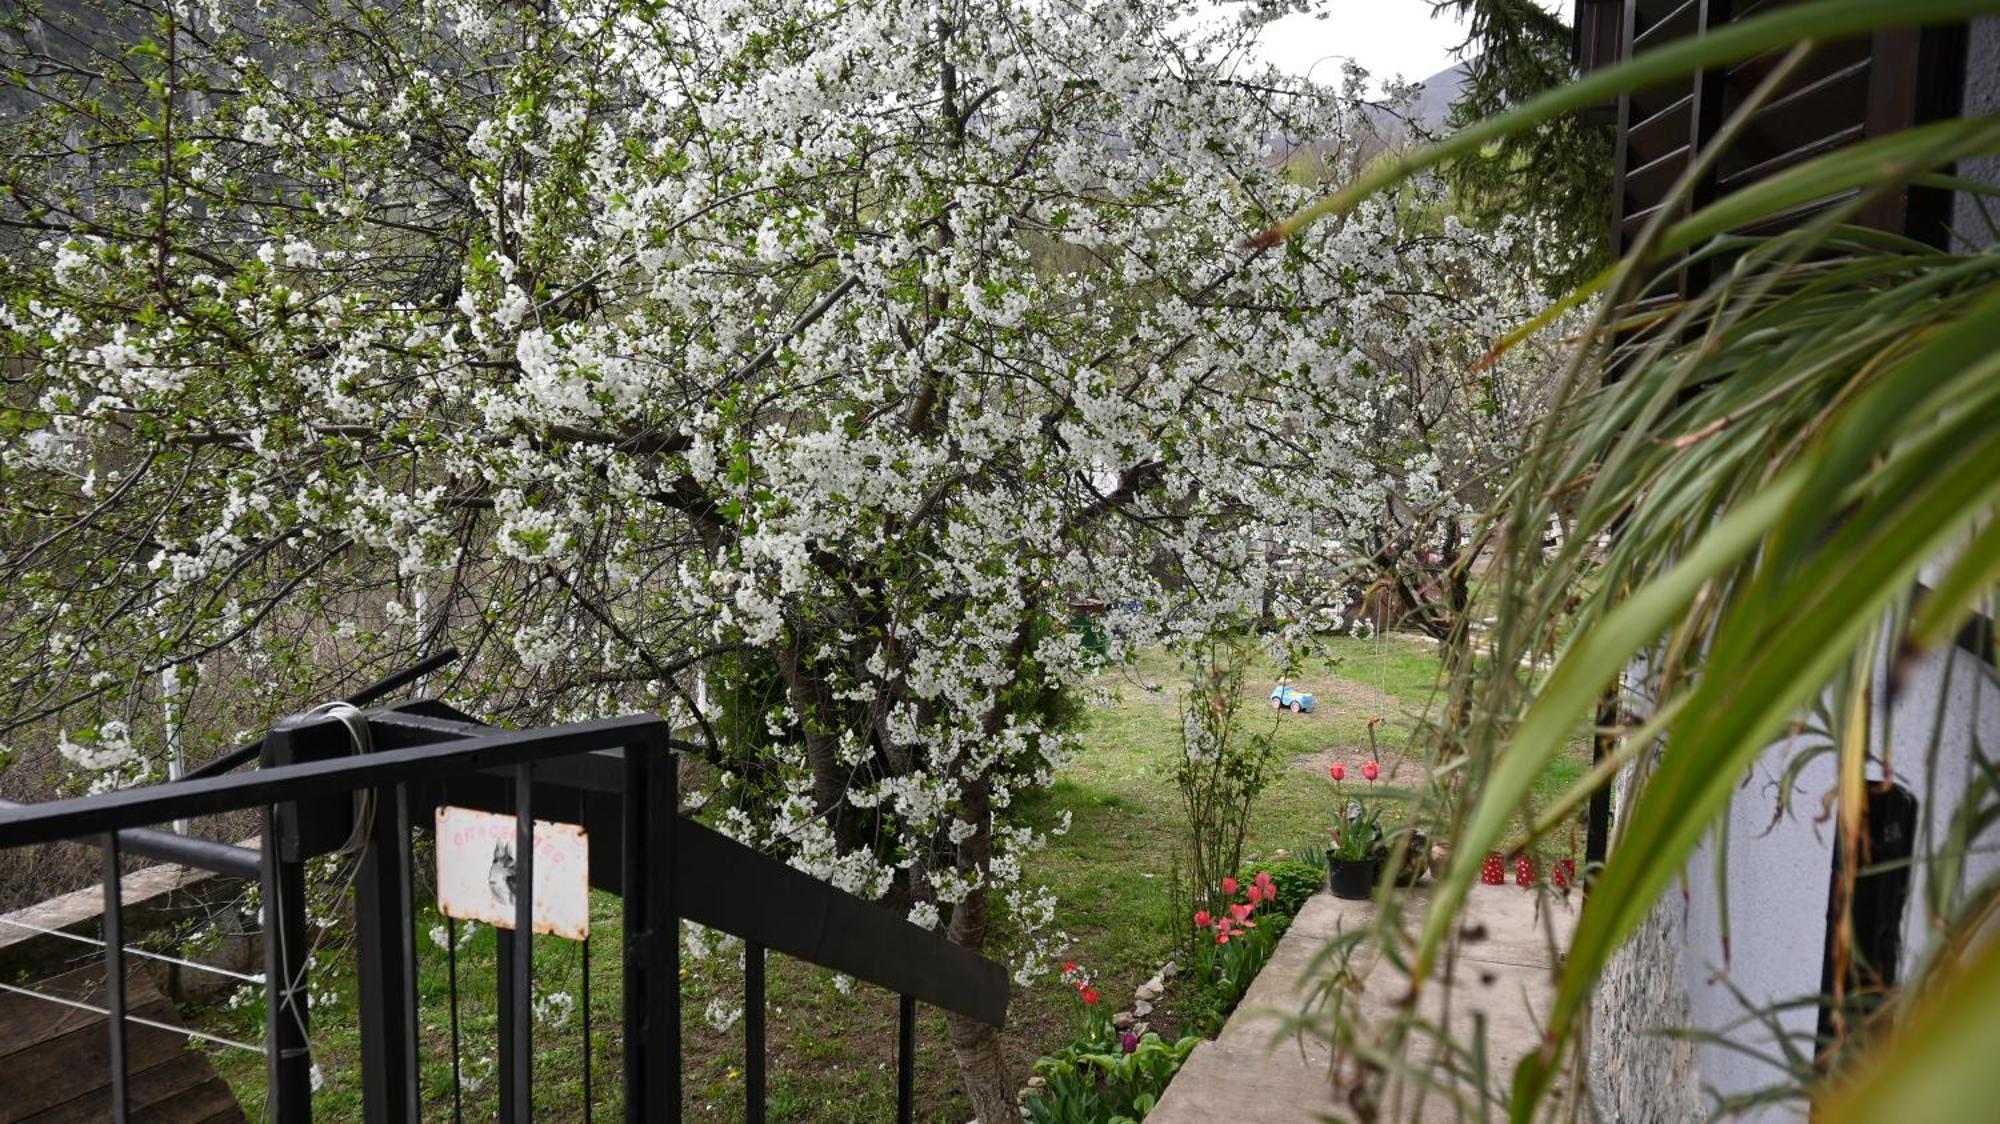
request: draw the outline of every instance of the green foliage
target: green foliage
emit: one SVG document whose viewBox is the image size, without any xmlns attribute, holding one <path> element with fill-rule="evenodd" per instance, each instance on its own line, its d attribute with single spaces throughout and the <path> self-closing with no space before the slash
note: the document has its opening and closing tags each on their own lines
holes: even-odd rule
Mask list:
<svg viewBox="0 0 2000 1124">
<path fill-rule="evenodd" d="M 1388 805 L 1383 799 L 1371 796 L 1366 798 L 1350 795 L 1343 785 L 1336 799 L 1334 821 L 1327 853 L 1329 860 L 1350 862 L 1384 858 L 1388 852 L 1388 842 L 1381 822 Z"/>
<path fill-rule="evenodd" d="M 1449 751 L 1458 756 L 1454 852 L 1408 962 L 1419 991 L 1449 954 L 1482 854 L 1519 825 L 1542 836 L 1661 738 L 1673 748 L 1634 776 L 1609 860 L 1594 882 L 1565 958 L 1544 1048 L 1523 1060 L 1504 1096 L 1517 1122 L 1542 1114 L 1571 1066 L 1586 1006 L 1611 956 L 1663 899 L 1699 841 L 1723 816 L 1748 766 L 1789 730 L 1809 729 L 1838 760 L 1831 811 L 1843 841 L 1859 838 L 1878 674 L 1894 685 L 1925 660 L 1950 666 L 1949 638 L 1969 614 L 2000 601 L 2000 299 L 2000 252 L 1946 253 L 1899 235 L 1847 225 L 1870 201 L 1921 181 L 1992 196 L 1994 187 L 1933 178 L 1950 161 L 2000 152 L 2000 115 L 1945 121 L 1838 150 L 1729 194 L 1682 219 L 1674 198 L 1640 237 L 1638 249 L 1573 297 L 1609 296 L 1567 376 L 1544 432 L 1490 519 L 1501 550 L 1485 581 L 1496 623 L 1480 661 L 1461 645 L 1453 663 Z M 1826 1119 L 1952 1119 L 1991 1103 L 2000 1083 L 1979 1044 L 1999 1033 L 2000 946 L 1977 937 L 2000 907 L 2000 885 L 1960 877 L 1925 908 L 1930 938 L 1917 975 L 1865 1025 L 1804 1046 L 1809 1063 L 1760 1100 L 1809 1099 Z M 1279 235 L 1424 168 L 1464 157 L 1608 97 L 1777 50 L 1790 50 L 1717 132 L 1725 145 L 1822 43 L 1892 27 L 1962 20 L 2000 8 L 1990 0 L 1819 0 L 1758 14 L 1529 100 L 1294 217 Z M 1655 708 L 1611 759 L 1539 809 L 1532 795 L 1619 676 L 1643 655 Z M 1717 281 L 1642 317 L 1629 304 L 1681 253 Z M 1925 841 L 1920 861 L 1947 873 L 1989 842 L 1955 830 Z M 1988 822 L 1988 797 L 1977 784 L 1953 818 L 1953 823 Z M 1919 771 L 1935 775 L 1947 710 L 1938 710 Z M 1844 883 L 1857 876 L 1851 841 Z"/>
<path fill-rule="evenodd" d="M 1210 1037 L 1218 1032 L 1269 959 L 1291 923 L 1290 916 L 1274 913 L 1258 917 L 1255 928 L 1236 931 L 1225 944 L 1209 939 L 1196 941 L 1189 965 L 1189 982 L 1194 994 L 1184 1004 L 1183 1012 L 1189 1029 Z"/>
<path fill-rule="evenodd" d="M 1506 216 L 1529 214 L 1559 233 L 1521 249 L 1530 254 L 1562 253 L 1542 262 L 1552 291 L 1561 292 L 1594 275 L 1607 261 L 1613 139 L 1607 125 L 1589 123 L 1576 112 L 1548 120 L 1452 160 L 1445 168 L 1461 212 L 1476 222 L 1491 224 Z M 1454 129 L 1485 119 L 1571 80 L 1571 29 L 1562 17 L 1533 0 L 1432 0 L 1440 11 L 1449 10 L 1468 21 L 1464 84 L 1447 122 Z"/>
<path fill-rule="evenodd" d="M 1187 656 L 1188 687 L 1183 697 L 1181 753 L 1174 775 L 1186 816 L 1184 841 L 1193 900 L 1198 908 L 1219 909 L 1216 890 L 1223 876 L 1240 868 L 1252 806 L 1271 783 L 1271 768 L 1276 758 L 1275 728 L 1246 735 L 1238 720 L 1245 701 L 1245 676 L 1254 652 L 1244 637 L 1216 635 L 1201 641 Z"/>
<path fill-rule="evenodd" d="M 1323 885 L 1325 874 L 1323 864 L 1302 860 L 1286 860 L 1266 863 L 1254 863 L 1245 867 L 1238 879 L 1245 881 L 1252 880 L 1258 873 L 1269 874 L 1278 894 L 1268 909 L 1286 917 L 1295 916 L 1303 906 Z"/>
<path fill-rule="evenodd" d="M 1118 1124 L 1143 1120 L 1201 1038 L 1187 1035 L 1171 1045 L 1152 1032 L 1138 1038 L 1133 1050 L 1127 1053 L 1120 1042 L 1079 1041 L 1034 1063 L 1034 1071 L 1045 1083 L 1024 1101 L 1025 1117 L 1035 1124 Z"/>
</svg>

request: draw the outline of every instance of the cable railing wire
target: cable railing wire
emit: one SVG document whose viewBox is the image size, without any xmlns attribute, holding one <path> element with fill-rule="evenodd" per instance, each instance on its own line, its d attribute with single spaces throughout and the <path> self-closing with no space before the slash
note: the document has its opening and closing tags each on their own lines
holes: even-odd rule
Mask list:
<svg viewBox="0 0 2000 1124">
<path fill-rule="evenodd" d="M 128 945 L 125 950 L 128 955 L 227 977 L 251 984 L 260 985 L 265 981 L 261 974 L 247 973 L 164 954 Z M 0 924 L 101 949 L 106 945 L 102 939 L 19 921 L 12 917 L 0 916 Z"/>
</svg>

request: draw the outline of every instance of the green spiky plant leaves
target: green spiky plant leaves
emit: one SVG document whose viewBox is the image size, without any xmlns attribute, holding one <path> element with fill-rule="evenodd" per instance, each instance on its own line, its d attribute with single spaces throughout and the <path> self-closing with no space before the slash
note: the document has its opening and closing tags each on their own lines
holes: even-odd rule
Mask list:
<svg viewBox="0 0 2000 1124">
<path fill-rule="evenodd" d="M 1440 746 L 1440 819 L 1454 856 L 1413 939 L 1380 934 L 1419 989 L 1438 976 L 1483 856 L 1519 827 L 1549 831 L 1619 771 L 1596 769 L 1548 810 L 1529 807 L 1534 782 L 1638 660 L 1657 702 L 1613 764 L 1636 763 L 1609 859 L 1590 885 L 1540 1043 L 1501 1095 L 1515 1121 L 1557 1111 L 1552 1093 L 1566 1074 L 1575 1079 L 1590 999 L 1611 958 L 1668 893 L 1704 836 L 1721 822 L 1746 768 L 1806 715 L 1828 732 L 1841 780 L 1832 796 L 1844 839 L 1856 838 L 1862 809 L 1870 684 L 1947 643 L 1970 613 L 1993 611 L 2000 551 L 2000 251 L 1951 252 L 1849 222 L 1872 199 L 1915 185 L 1994 193 L 1943 175 L 1953 161 L 2000 152 L 2000 115 L 1943 121 L 1835 151 L 1699 208 L 1662 207 L 1631 255 L 1578 289 L 1563 305 L 1600 300 L 1542 433 L 1485 527 L 1494 559 L 1483 590 L 1496 623 L 1477 656 L 1460 644 Z M 1958 886 L 1927 904 L 1936 941 L 1900 994 L 1802 1075 L 1795 1090 L 1829 1120 L 1970 1119 L 1999 1099 L 2000 942 L 1990 938 L 2000 885 Z M 1763 54 L 1791 52 L 1677 185 L 1683 198 L 1784 75 L 1826 42 L 1889 28 L 1960 21 L 2000 9 L 1995 0 L 1819 0 L 1785 7 L 1641 55 L 1389 163 L 1265 234 L 1277 241 L 1419 171 L 1606 98 Z M 1651 279 L 1682 254 L 1713 279 L 1692 297 L 1639 306 Z M 1955 872 L 1978 839 L 1972 828 L 1953 833 L 1920 859 Z M 1958 819 L 1977 828 L 1994 822 L 1992 785 L 1973 785 Z M 1823 206 L 1781 234 L 1732 234 L 1763 228 L 1815 201 Z"/>
</svg>

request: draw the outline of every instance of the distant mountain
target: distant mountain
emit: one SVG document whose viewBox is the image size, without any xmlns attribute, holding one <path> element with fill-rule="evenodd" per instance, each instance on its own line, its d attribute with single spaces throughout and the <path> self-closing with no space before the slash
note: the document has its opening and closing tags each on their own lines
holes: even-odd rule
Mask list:
<svg viewBox="0 0 2000 1124">
<path fill-rule="evenodd" d="M 1466 79 L 1466 63 L 1457 63 L 1426 78 L 1420 84 L 1421 89 L 1412 103 L 1399 114 L 1390 112 L 1386 107 L 1370 106 L 1368 116 L 1383 140 L 1391 145 L 1408 138 L 1409 126 L 1413 124 L 1435 136 L 1443 134 L 1446 130 L 1445 122 L 1452 104 L 1459 97 Z"/>
<path fill-rule="evenodd" d="M 1410 116 L 1429 131 L 1441 132 L 1452 103 L 1459 97 L 1467 76 L 1466 63 L 1461 62 L 1438 72 L 1422 81 L 1422 91 L 1411 108 Z"/>
</svg>

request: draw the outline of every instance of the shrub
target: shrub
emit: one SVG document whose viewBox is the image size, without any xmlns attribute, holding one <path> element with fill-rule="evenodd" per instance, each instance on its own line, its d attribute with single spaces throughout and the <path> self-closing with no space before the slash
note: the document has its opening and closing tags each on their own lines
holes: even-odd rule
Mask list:
<svg viewBox="0 0 2000 1124">
<path fill-rule="evenodd" d="M 1240 876 L 1243 881 L 1251 881 L 1259 874 L 1268 874 L 1276 892 L 1268 907 L 1271 912 L 1288 918 L 1296 915 L 1310 897 L 1320 889 L 1324 882 L 1325 872 L 1323 864 L 1302 860 L 1284 860 L 1254 864 L 1245 868 Z"/>
<path fill-rule="evenodd" d="M 1064 966 L 1063 978 L 1078 995 L 1081 1026 L 1068 1046 L 1035 1062 L 1033 1070 L 1044 1083 L 1022 1103 L 1027 1119 L 1035 1124 L 1096 1124 L 1143 1121 L 1200 1038 L 1189 1035 L 1170 1045 L 1157 1034 L 1121 1033 L 1114 1027 L 1086 971 L 1072 962 Z"/>
</svg>

